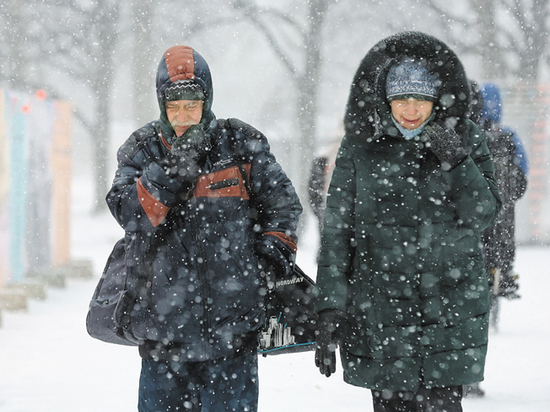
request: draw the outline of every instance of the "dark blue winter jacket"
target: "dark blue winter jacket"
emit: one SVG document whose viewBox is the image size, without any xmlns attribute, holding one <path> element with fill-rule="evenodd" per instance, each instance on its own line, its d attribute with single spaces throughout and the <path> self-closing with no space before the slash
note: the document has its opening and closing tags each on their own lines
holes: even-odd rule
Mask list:
<svg viewBox="0 0 550 412">
<path fill-rule="evenodd" d="M 128 266 L 134 279 L 140 276 L 147 278 L 146 287 L 135 291 L 139 298 L 131 316 L 130 329 L 134 336 L 145 341 L 139 352 L 145 357 L 176 352 L 181 360 L 200 361 L 232 355 L 249 342 L 263 321 L 263 297 L 266 287 L 259 268 L 259 257 L 254 251 L 255 243 L 269 238 L 272 245 L 296 252 L 296 223 L 302 210 L 293 186 L 272 154 L 265 136 L 244 122 L 235 119 L 217 120 L 211 111 L 212 85 L 207 63 L 192 49 L 179 50 L 185 63 L 161 61 L 157 78 L 157 92 L 179 76 L 170 75 L 170 68 L 181 69 L 192 54 L 194 65 L 186 66 L 185 78 L 194 78 L 206 91 L 203 113 L 206 132 L 212 142 L 212 148 L 198 166 L 200 171 L 189 187 L 182 191 L 182 185 L 168 175 L 162 165 L 170 151 L 173 132 L 164 112 L 163 93 L 158 92 L 161 118 L 135 131 L 118 151 L 118 169 L 107 199 L 111 212 L 126 232 Z"/>
</svg>

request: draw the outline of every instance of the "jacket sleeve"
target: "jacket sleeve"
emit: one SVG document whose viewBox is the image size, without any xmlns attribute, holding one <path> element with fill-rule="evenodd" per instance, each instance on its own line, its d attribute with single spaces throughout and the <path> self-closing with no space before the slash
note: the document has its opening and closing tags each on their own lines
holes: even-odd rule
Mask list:
<svg viewBox="0 0 550 412">
<path fill-rule="evenodd" d="M 154 155 L 139 144 L 134 135 L 117 151 L 118 166 L 112 186 L 106 197 L 106 201 L 112 214 L 124 230 L 128 232 L 153 231 L 164 219 L 169 211 L 178 201 L 178 192 L 182 185 L 169 177 L 161 166 L 159 156 Z"/>
<path fill-rule="evenodd" d="M 356 172 L 353 160 L 353 149 L 348 140 L 344 137 L 336 162 L 328 192 L 319 257 L 317 277 L 316 281 L 319 292 L 315 304 L 315 310 L 319 312 L 329 309 L 345 311 L 348 292 L 348 275 L 350 271 L 355 250 L 354 227 L 356 191 Z"/>
<path fill-rule="evenodd" d="M 237 133 L 243 133 L 247 136 L 246 141 L 248 159 L 243 160 L 250 163 L 250 179 L 249 186 L 251 194 L 251 215 L 257 223 L 254 228 L 259 240 L 263 236 L 271 236 L 274 243 L 283 242 L 285 246 L 295 253 L 297 248 L 297 229 L 299 218 L 302 212 L 302 207 L 293 185 L 271 152 L 268 142 L 265 136 L 251 126 L 232 118 L 231 125 L 238 129 Z"/>
<path fill-rule="evenodd" d="M 457 166 L 449 171 L 442 172 L 451 189 L 451 195 L 457 211 L 459 222 L 464 225 L 480 231 L 488 227 L 500 212 L 501 202 L 496 181 L 494 177 L 494 168 L 492 158 L 483 134 L 474 123 L 469 122 L 469 130 L 467 146 L 471 148 L 471 153 Z"/>
</svg>

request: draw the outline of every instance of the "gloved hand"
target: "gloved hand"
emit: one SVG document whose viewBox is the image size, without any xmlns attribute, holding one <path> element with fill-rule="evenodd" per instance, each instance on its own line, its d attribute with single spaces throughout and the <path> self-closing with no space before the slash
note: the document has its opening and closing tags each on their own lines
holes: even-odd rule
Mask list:
<svg viewBox="0 0 550 412">
<path fill-rule="evenodd" d="M 444 127 L 436 123 L 431 123 L 426 125 L 423 131 L 424 135 L 428 138 L 429 148 L 437 157 L 441 162 L 443 171 L 446 171 L 450 170 L 458 165 L 466 158 L 467 154 L 462 144 L 461 137 L 452 129 Z"/>
<path fill-rule="evenodd" d="M 207 151 L 211 149 L 211 143 L 203 128 L 202 124 L 197 124 L 189 127 L 183 135 L 173 138 L 171 151 L 161 163 L 167 175 L 179 182 L 186 187 L 190 185 L 200 174 L 200 170 L 199 163 Z"/>
<path fill-rule="evenodd" d="M 255 249 L 260 258 L 261 263 L 263 261 L 268 263 L 262 263 L 262 266 L 271 266 L 271 268 L 267 267 L 263 267 L 264 271 L 269 272 L 271 269 L 275 272 L 272 277 L 277 278 L 285 277 L 291 273 L 293 269 L 295 260 L 295 252 L 281 240 L 274 236 L 270 235 L 264 235 L 255 243 Z"/>
<path fill-rule="evenodd" d="M 211 148 L 212 145 L 208 135 L 204 131 L 203 125 L 199 123 L 191 126 L 180 136 L 175 137 L 172 142 L 172 153 L 175 155 L 180 155 L 184 154 L 198 162 Z"/>
<path fill-rule="evenodd" d="M 315 365 L 319 368 L 321 374 L 330 377 L 336 370 L 336 349 L 343 336 L 345 327 L 346 319 L 342 312 L 337 310 L 326 310 L 319 313 L 318 322 L 316 333 Z"/>
<path fill-rule="evenodd" d="M 168 176 L 187 187 L 191 185 L 200 174 L 200 168 L 196 160 L 183 152 L 176 154 L 172 150 L 160 163 L 160 165 Z"/>
</svg>

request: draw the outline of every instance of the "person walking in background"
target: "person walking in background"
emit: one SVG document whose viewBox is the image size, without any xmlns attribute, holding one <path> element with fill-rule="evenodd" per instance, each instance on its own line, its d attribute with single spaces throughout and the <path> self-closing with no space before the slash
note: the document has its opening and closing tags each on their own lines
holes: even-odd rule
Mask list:
<svg viewBox="0 0 550 412">
<path fill-rule="evenodd" d="M 345 115 L 345 136 L 340 148 L 328 193 L 317 278 L 319 292 L 316 303 L 319 320 L 315 362 L 321 373 L 329 376 L 336 371 L 335 349 L 339 344 L 345 382 L 372 390 L 374 411 L 461 411 L 462 386 L 483 380 L 488 338 L 489 292 L 481 248 L 481 232 L 491 224 L 501 207 L 490 154 L 480 129 L 468 119 L 470 88 L 463 66 L 454 52 L 440 40 L 420 32 L 403 32 L 380 41 L 364 57 L 354 77 Z"/>
<path fill-rule="evenodd" d="M 338 136 L 319 152 L 312 162 L 308 184 L 308 196 L 309 204 L 318 222 L 319 232 L 320 234 L 322 231 L 323 219 L 325 210 L 328 185 L 331 179 L 336 157 L 342 138 Z"/>
<path fill-rule="evenodd" d="M 501 126 L 502 108 L 502 100 L 498 86 L 488 83 L 480 87 L 478 83 L 472 80 L 470 81 L 472 96 L 470 119 L 481 127 L 492 155 L 495 169 L 495 176 L 502 202 L 502 208 L 497 218 L 491 226 L 482 232 L 482 240 L 486 270 L 488 274 L 491 300 L 490 323 L 493 328 L 497 328 L 499 309 L 499 297 L 511 299 L 519 298 L 517 276 L 512 269 L 515 256 L 515 203 L 524 195 L 527 184 L 527 158 L 521 142 L 515 131 Z M 485 397 L 485 392 L 478 383 L 464 386 L 464 397 Z"/>
<path fill-rule="evenodd" d="M 486 265 L 492 290 L 495 296 L 499 296 L 511 299 L 518 298 L 517 290 L 519 289 L 518 276 L 513 270 L 516 246 L 515 237 L 515 204 L 525 193 L 527 186 L 527 177 L 528 169 L 527 156 L 517 132 L 501 124 L 502 114 L 502 99 L 499 87 L 491 83 L 486 83 L 480 88 L 483 100 L 483 110 L 480 123 L 495 165 L 495 175 L 503 205 L 501 211 L 492 226 L 486 229 L 482 234 Z"/>
<path fill-rule="evenodd" d="M 203 57 L 190 46 L 175 46 L 164 52 L 157 71 L 156 86 L 161 118 L 135 131 L 118 151 L 118 167 L 107 201 L 112 214 L 126 232 L 126 259 L 130 277 L 147 277 L 147 286 L 138 292 L 139 300 L 130 315 L 129 330 L 141 343 L 139 350 L 142 360 L 138 408 L 140 412 L 177 410 L 196 411 L 257 411 L 258 398 L 257 331 L 264 322 L 264 297 L 267 286 L 262 272 L 273 270 L 281 274 L 290 273 L 296 252 L 296 228 L 302 209 L 292 184 L 272 154 L 265 136 L 251 126 L 237 119 L 217 120 L 212 111 L 213 87 L 209 68 Z"/>
</svg>

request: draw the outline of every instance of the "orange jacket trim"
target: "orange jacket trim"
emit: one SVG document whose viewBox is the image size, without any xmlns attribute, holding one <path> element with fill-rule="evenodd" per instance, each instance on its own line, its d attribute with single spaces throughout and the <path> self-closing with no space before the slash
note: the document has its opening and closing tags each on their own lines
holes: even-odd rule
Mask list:
<svg viewBox="0 0 550 412">
<path fill-rule="evenodd" d="M 136 185 L 137 192 L 140 203 L 151 223 L 155 227 L 159 226 L 163 221 L 168 213 L 170 208 L 166 206 L 160 202 L 152 195 L 148 192 L 142 183 L 140 178 L 139 178 Z"/>
<path fill-rule="evenodd" d="M 270 235 L 275 237 L 279 239 L 283 242 L 295 253 L 297 252 L 297 245 L 294 239 L 284 233 L 275 231 L 264 232 L 263 236 Z"/>
</svg>

